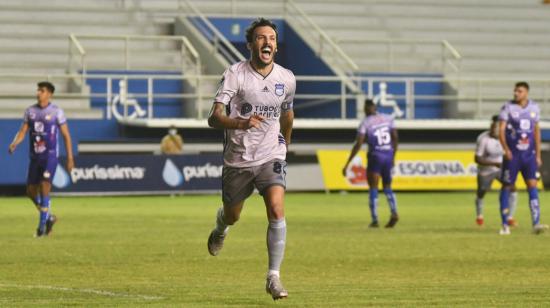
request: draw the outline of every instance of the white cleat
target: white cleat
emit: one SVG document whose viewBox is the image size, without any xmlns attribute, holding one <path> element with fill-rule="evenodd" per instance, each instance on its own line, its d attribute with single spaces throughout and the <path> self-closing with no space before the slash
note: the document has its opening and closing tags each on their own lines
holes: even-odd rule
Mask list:
<svg viewBox="0 0 550 308">
<path fill-rule="evenodd" d="M 499 232 L 500 235 L 509 235 L 511 234 L 509 226 L 503 226 L 501 230 Z"/>
<path fill-rule="evenodd" d="M 540 234 L 546 232 L 549 228 L 549 226 L 544 224 L 537 224 L 533 226 L 533 233 L 536 234 Z"/>
<path fill-rule="evenodd" d="M 276 300 L 288 297 L 288 293 L 284 288 L 281 282 L 279 277 L 275 275 L 269 275 L 266 280 L 266 292 L 272 296 L 273 300 Z"/>
</svg>

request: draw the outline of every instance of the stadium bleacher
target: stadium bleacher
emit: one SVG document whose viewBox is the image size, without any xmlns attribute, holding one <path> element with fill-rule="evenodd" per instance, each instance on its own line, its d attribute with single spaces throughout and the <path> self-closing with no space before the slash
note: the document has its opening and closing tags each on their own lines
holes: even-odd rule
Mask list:
<svg viewBox="0 0 550 308">
<path fill-rule="evenodd" d="M 466 128 L 468 132 L 462 135 L 465 141 L 487 126 L 487 120 L 511 94 L 512 83 L 520 76 L 532 84 L 532 98 L 546 103 L 550 84 L 545 75 L 548 60 L 547 43 L 539 39 L 549 31 L 550 10 L 538 1 L 466 1 L 394 0 L 390 1 L 356 0 L 275 1 L 261 2 L 247 0 L 231 1 L 213 0 L 191 1 L 116 1 L 68 0 L 21 2 L 2 0 L 0 4 L 0 23 L 6 25 L 0 31 L 0 41 L 3 47 L 0 51 L 0 106 L 3 130 L 12 131 L 18 124 L 23 109 L 33 100 L 35 81 L 51 79 L 57 86 L 56 101 L 74 122 L 76 143 L 120 142 L 131 143 L 135 141 L 149 143 L 159 137 L 170 124 L 188 128 L 186 137 L 194 142 L 215 142 L 219 135 L 205 132 L 206 123 L 197 119 L 206 115 L 220 75 L 228 64 L 248 55 L 241 37 L 247 22 L 259 15 L 277 19 L 283 29 L 279 61 L 299 75 L 300 90 L 297 97 L 296 139 L 305 142 L 320 140 L 338 142 L 340 132 L 352 137 L 363 97 L 379 95 L 381 82 L 387 83 L 388 91 L 404 111 L 406 120 L 398 120 L 398 126 L 410 132 L 403 135 L 411 141 L 431 130 Z M 121 76 L 128 76 L 130 95 L 137 98 L 142 109 L 152 114 L 136 119 L 114 119 L 108 103 L 119 91 L 118 82 Z M 169 40 L 144 40 L 154 36 L 185 36 L 200 54 L 200 66 L 182 60 L 181 54 L 190 52 L 179 43 Z M 86 76 L 84 85 L 79 80 L 83 67 L 71 33 L 86 52 Z M 331 121 L 304 120 L 304 118 L 331 118 Z M 148 78 L 155 89 L 149 98 Z M 220 47 L 226 38 L 229 46 Z M 326 138 L 316 137 L 321 130 Z M 441 134 L 432 140 L 442 140 Z M 542 103 L 544 116 L 547 110 Z"/>
</svg>

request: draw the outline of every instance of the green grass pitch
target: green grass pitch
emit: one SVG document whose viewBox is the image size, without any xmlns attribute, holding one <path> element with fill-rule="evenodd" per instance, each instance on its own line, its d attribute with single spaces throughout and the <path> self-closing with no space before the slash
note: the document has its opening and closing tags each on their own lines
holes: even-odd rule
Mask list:
<svg viewBox="0 0 550 308">
<path fill-rule="evenodd" d="M 23 198 L 0 198 L 0 306 L 154 306 L 159 307 L 282 306 L 336 307 L 351 306 L 495 306 L 542 306 L 550 304 L 550 234 L 531 235 L 526 193 L 521 191 L 517 217 L 520 224 L 509 236 L 498 236 L 499 222 L 496 193 L 488 194 L 485 204 L 486 227 L 480 228 L 474 224 L 474 193 L 398 193 L 401 220 L 394 230 L 367 230 L 369 219 L 366 193 L 340 194 L 288 194 L 286 200 L 288 232 L 286 255 L 282 270 L 282 280 L 289 292 L 289 299 L 274 302 L 265 292 L 264 283 L 267 260 L 265 211 L 261 198 L 256 195 L 247 201 L 241 220 L 233 227 L 219 256 L 209 257 L 205 242 L 213 225 L 215 212 L 220 203 L 219 196 L 52 198 L 52 207 L 60 219 L 51 237 L 40 239 L 32 238 L 38 215 L 28 200 Z M 542 222 L 550 223 L 550 194 L 541 193 Z M 382 224 L 389 218 L 389 211 L 382 194 L 379 211 Z"/>
</svg>

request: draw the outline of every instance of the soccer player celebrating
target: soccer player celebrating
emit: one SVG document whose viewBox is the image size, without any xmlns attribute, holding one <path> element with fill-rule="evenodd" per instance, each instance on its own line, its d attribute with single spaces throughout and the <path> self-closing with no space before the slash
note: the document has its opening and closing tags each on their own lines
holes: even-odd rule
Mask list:
<svg viewBox="0 0 550 308">
<path fill-rule="evenodd" d="M 504 151 L 504 156 L 502 166 L 502 179 L 503 185 L 500 194 L 500 206 L 502 222 L 501 236 L 510 234 L 508 219 L 510 213 L 509 206 L 509 197 L 516 180 L 518 172 L 521 171 L 527 186 L 529 198 L 529 205 L 532 217 L 533 233 L 539 234 L 549 227 L 540 223 L 540 207 L 538 193 L 536 171 L 542 165 L 541 152 L 541 136 L 539 124 L 540 109 L 536 103 L 528 98 L 529 86 L 526 82 L 517 82 L 515 86 L 513 100 L 508 102 L 502 107 L 499 118 L 499 139 Z"/>
<path fill-rule="evenodd" d="M 367 164 L 367 180 L 369 187 L 369 205 L 372 221 L 369 227 L 374 228 L 379 228 L 377 209 L 378 205 L 378 190 L 380 177 L 382 177 L 383 189 L 390 207 L 391 217 L 385 228 L 393 228 L 399 219 L 395 195 L 391 188 L 392 176 L 392 169 L 394 165 L 398 142 L 398 137 L 393 118 L 388 115 L 378 113 L 375 104 L 371 99 L 366 99 L 364 108 L 366 116 L 362 121 L 357 131 L 356 141 L 353 147 L 349 157 L 343 169 L 343 175 L 346 176 L 348 167 L 350 163 L 360 149 L 366 138 L 368 145 Z"/>
<path fill-rule="evenodd" d="M 18 145 L 24 140 L 26 134 L 29 130 L 30 148 L 30 161 L 27 179 L 27 195 L 32 200 L 39 212 L 39 222 L 35 237 L 49 236 L 56 221 L 56 216 L 50 213 L 50 196 L 51 184 L 54 177 L 58 162 L 58 131 L 61 131 L 65 143 L 67 158 L 66 168 L 70 172 L 74 165 L 71 139 L 65 116 L 62 109 L 51 103 L 50 100 L 55 90 L 54 85 L 49 82 L 39 82 L 37 90 L 37 104 L 30 106 L 25 110 L 23 123 L 13 141 L 9 146 L 9 154 L 13 153 Z"/>
<path fill-rule="evenodd" d="M 277 27 L 271 21 L 261 18 L 253 22 L 246 31 L 247 47 L 250 51 L 250 59 L 232 65 L 225 71 L 208 120 L 209 126 L 225 130 L 224 147 L 224 163 L 222 181 L 222 196 L 223 206 L 217 212 L 216 226 L 208 238 L 208 250 L 211 255 L 216 256 L 221 250 L 230 225 L 238 220 L 246 198 L 250 196 L 256 186 L 264 200 L 268 218 L 267 241 L 269 264 L 266 285 L 266 290 L 274 300 L 287 297 L 288 293 L 281 283 L 279 273 L 284 254 L 286 237 L 286 225 L 284 213 L 284 205 L 287 147 L 290 143 L 294 115 L 293 104 L 296 82 L 292 72 L 274 63 L 274 56 L 277 51 Z"/>
<path fill-rule="evenodd" d="M 490 130 L 484 132 L 479 135 L 477 139 L 475 154 L 475 161 L 478 165 L 477 174 L 477 197 L 475 202 L 476 208 L 476 223 L 480 226 L 484 225 L 483 208 L 483 199 L 487 191 L 489 191 L 494 180 L 497 179 L 500 181 L 502 159 L 504 151 L 498 137 L 498 129 L 499 115 L 494 115 L 492 119 Z M 514 185 L 509 198 L 509 214 L 507 220 L 509 226 L 516 226 L 516 222 L 513 218 L 516 209 L 517 201 L 517 192 Z"/>
</svg>

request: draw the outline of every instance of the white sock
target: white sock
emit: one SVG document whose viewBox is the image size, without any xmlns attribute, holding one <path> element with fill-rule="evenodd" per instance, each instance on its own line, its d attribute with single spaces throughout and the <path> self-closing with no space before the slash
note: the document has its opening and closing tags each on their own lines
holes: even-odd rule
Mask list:
<svg viewBox="0 0 550 308">
<path fill-rule="evenodd" d="M 215 229 L 219 234 L 223 234 L 227 232 L 229 228 L 227 224 L 225 222 L 223 218 L 224 216 L 224 212 L 223 205 L 218 211 L 216 217 L 216 225 Z"/>
<path fill-rule="evenodd" d="M 285 247 L 286 243 L 286 223 L 284 218 L 278 220 L 270 220 L 269 223 L 267 233 L 267 244 L 268 250 L 269 268 L 269 272 L 277 275 L 278 277 L 281 264 L 283 260 Z"/>
<path fill-rule="evenodd" d="M 515 192 L 511 192 L 509 198 L 509 218 L 513 218 L 515 214 L 517 207 L 517 202 L 518 194 L 516 190 Z"/>
<path fill-rule="evenodd" d="M 483 216 L 483 199 L 478 198 L 477 197 L 475 201 L 476 209 L 476 213 L 477 217 Z"/>
</svg>

